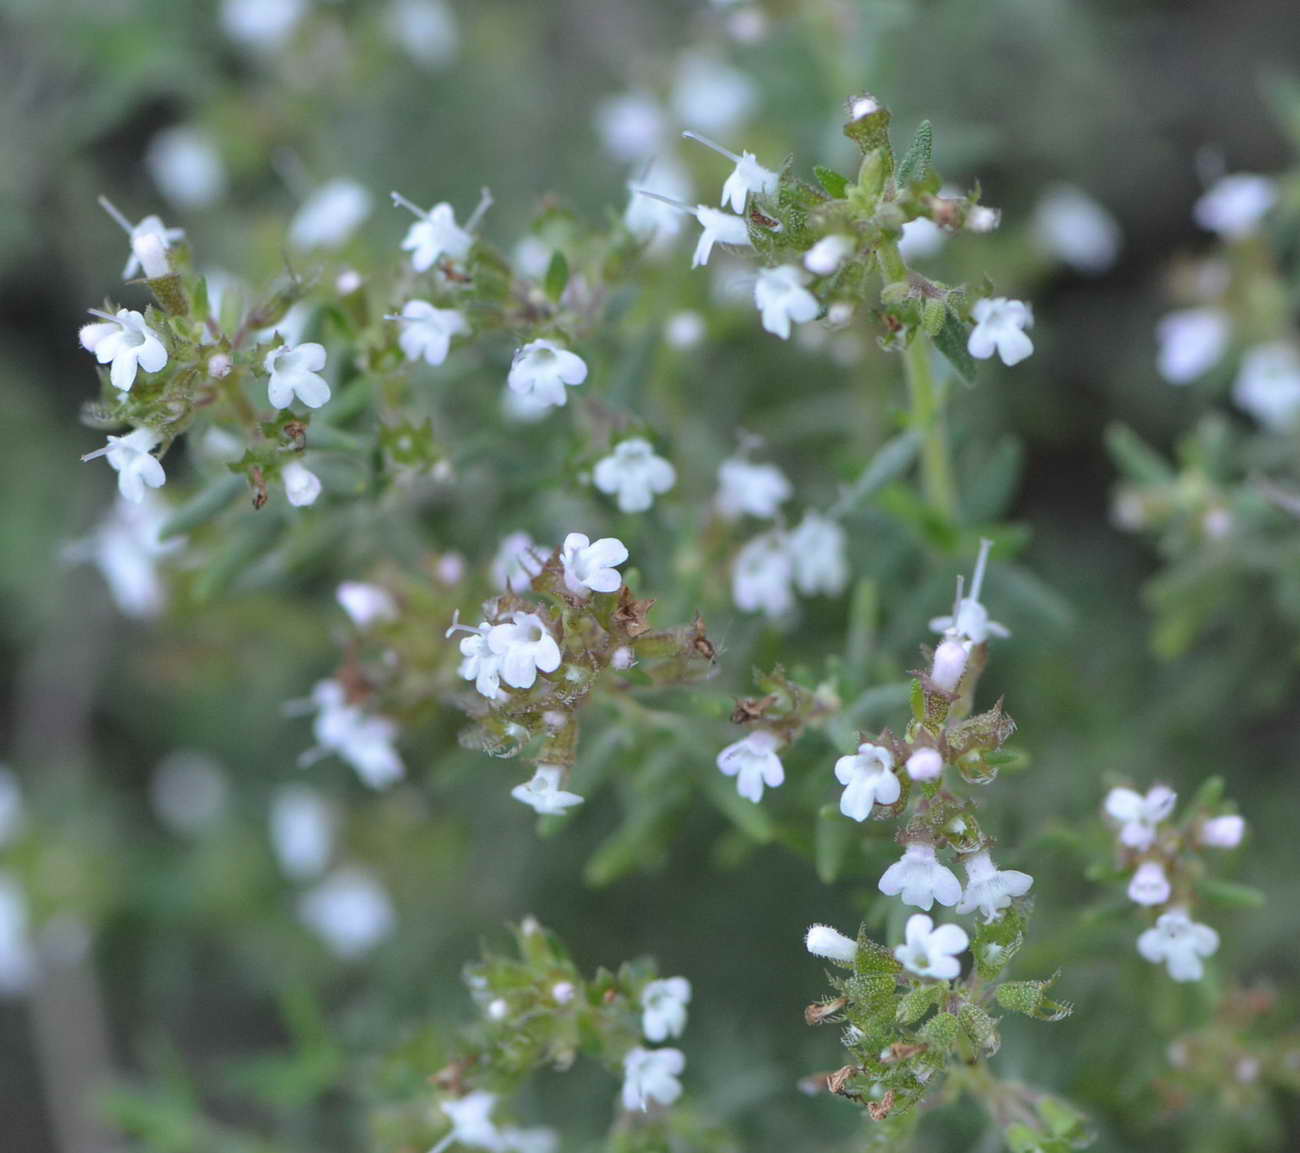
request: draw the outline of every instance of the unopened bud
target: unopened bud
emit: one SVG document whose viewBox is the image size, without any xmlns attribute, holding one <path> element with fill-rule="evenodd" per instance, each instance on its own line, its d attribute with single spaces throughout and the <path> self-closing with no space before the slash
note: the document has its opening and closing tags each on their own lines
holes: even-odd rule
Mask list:
<svg viewBox="0 0 1300 1153">
<path fill-rule="evenodd" d="M 841 962 L 850 963 L 855 959 L 858 949 L 857 942 L 829 926 L 814 923 L 807 931 L 805 942 L 806 948 L 811 954 Z"/>
<path fill-rule="evenodd" d="M 634 653 L 630 646 L 625 645 L 617 647 L 611 656 L 610 664 L 615 670 L 625 670 L 632 667 L 635 662 Z"/>
<path fill-rule="evenodd" d="M 1228 849 L 1237 847 L 1243 838 L 1245 827 L 1244 819 L 1237 815 L 1226 815 L 1207 820 L 1201 828 L 1199 836 L 1200 843 L 1205 846 Z"/>
<path fill-rule="evenodd" d="M 551 991 L 553 999 L 559 1004 L 566 1004 L 572 1001 L 575 994 L 575 985 L 571 982 L 564 981 L 556 983 L 553 987 Z"/>
<path fill-rule="evenodd" d="M 910 778 L 916 781 L 931 781 L 939 778 L 943 769 L 943 758 L 936 749 L 929 747 L 923 747 L 913 752 L 906 762 L 906 769 Z"/>
<path fill-rule="evenodd" d="M 508 1014 L 508 1006 L 506 1001 L 500 997 L 492 1001 L 487 1007 L 487 1016 L 494 1021 L 502 1021 Z"/>
<path fill-rule="evenodd" d="M 229 355 L 222 353 L 212 355 L 208 362 L 207 369 L 209 377 L 215 380 L 225 379 L 232 372 L 233 362 Z"/>
<path fill-rule="evenodd" d="M 965 223 L 967 230 L 979 233 L 986 233 L 994 231 L 1000 225 L 1001 215 L 1000 210 L 981 205 L 974 205 L 969 209 Z"/>
<path fill-rule="evenodd" d="M 953 692 L 962 679 L 968 663 L 969 653 L 965 645 L 954 639 L 946 639 L 935 650 L 930 679 L 937 686 L 947 692 Z"/>
</svg>

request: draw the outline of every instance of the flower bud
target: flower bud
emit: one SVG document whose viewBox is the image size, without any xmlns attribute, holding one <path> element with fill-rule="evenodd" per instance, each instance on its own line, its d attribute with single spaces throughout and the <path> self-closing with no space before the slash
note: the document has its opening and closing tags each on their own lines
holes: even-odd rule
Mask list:
<svg viewBox="0 0 1300 1153">
<path fill-rule="evenodd" d="M 930 781 L 938 779 L 942 772 L 944 763 L 941 754 L 935 749 L 928 747 L 922 747 L 913 752 L 906 762 L 906 769 L 910 778 L 916 781 Z"/>
<path fill-rule="evenodd" d="M 933 665 L 930 676 L 935 685 L 948 692 L 954 691 L 964 675 L 969 657 L 969 652 L 965 645 L 955 639 L 946 639 L 935 649 Z"/>
<path fill-rule="evenodd" d="M 506 1001 L 501 998 L 497 998 L 489 1003 L 486 1010 L 488 1018 L 494 1021 L 500 1021 L 505 1019 L 508 1014 L 508 1006 Z"/>
<path fill-rule="evenodd" d="M 551 993 L 553 998 L 557 1004 L 567 1004 L 573 1000 L 575 993 L 575 987 L 573 983 L 568 981 L 562 981 L 555 984 L 552 988 Z"/>
<path fill-rule="evenodd" d="M 1171 895 L 1171 887 L 1162 865 L 1154 861 L 1147 861 L 1139 865 L 1128 886 L 1128 896 L 1136 903 L 1145 906 L 1155 906 L 1165 903 Z"/>
<path fill-rule="evenodd" d="M 846 963 L 850 963 L 855 959 L 858 949 L 857 943 L 832 927 L 820 924 L 814 924 L 808 929 L 805 940 L 806 948 L 811 954 Z"/>
<path fill-rule="evenodd" d="M 1203 846 L 1228 849 L 1238 847 L 1244 835 L 1245 827 L 1244 819 L 1238 815 L 1225 815 L 1206 821 L 1200 830 L 1198 839 Z"/>
<path fill-rule="evenodd" d="M 214 355 L 208 360 L 207 371 L 210 378 L 216 380 L 223 380 L 232 372 L 233 364 L 231 357 L 223 352 Z"/>
<path fill-rule="evenodd" d="M 635 662 L 634 653 L 630 646 L 623 645 L 617 648 L 611 656 L 611 666 L 617 670 L 625 670 L 632 667 Z"/>
</svg>

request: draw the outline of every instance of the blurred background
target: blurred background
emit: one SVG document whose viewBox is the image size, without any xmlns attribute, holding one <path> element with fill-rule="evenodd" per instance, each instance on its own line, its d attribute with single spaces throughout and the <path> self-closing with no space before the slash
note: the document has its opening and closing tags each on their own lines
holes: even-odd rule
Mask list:
<svg viewBox="0 0 1300 1153">
<path fill-rule="evenodd" d="M 1184 793 L 1217 772 L 1253 828 L 1234 878 L 1267 892 L 1267 909 L 1223 912 L 1221 964 L 1244 984 L 1279 987 L 1279 1018 L 1294 1028 L 1297 915 L 1294 652 L 1241 651 L 1230 620 L 1171 659 L 1154 656 L 1142 588 L 1159 563 L 1150 547 L 1113 527 L 1105 426 L 1122 420 L 1165 451 L 1190 427 L 1207 398 L 1158 379 L 1153 325 L 1170 306 L 1171 268 L 1211 243 L 1190 218 L 1202 188 L 1224 171 L 1285 172 L 1295 159 L 1271 91 L 1300 67 L 1300 24 L 1289 1 L 845 0 L 454 0 L 0 1 L 0 756 L 22 784 L 23 827 L 0 852 L 28 890 L 30 955 L 9 958 L 0 997 L 0 1144 L 6 1153 L 83 1153 L 103 1149 L 387 1149 L 366 1108 L 421 1089 L 387 1072 L 384 1057 L 417 1033 L 470 1015 L 459 966 L 528 912 L 564 934 L 585 970 L 645 952 L 694 982 L 687 1088 L 704 1114 L 727 1120 L 750 1151 L 854 1148 L 855 1110 L 798 1094 L 798 1077 L 838 1063 L 835 1036 L 801 1024 L 822 978 L 797 945 L 810 919 L 850 925 L 870 903 L 872 871 L 822 887 L 806 860 L 780 844 L 756 844 L 711 806 L 686 803 L 673 827 L 628 838 L 637 796 L 604 787 L 555 835 L 540 837 L 507 792 L 520 769 L 455 747 L 456 716 L 435 716 L 405 744 L 410 780 L 391 793 L 370 793 L 337 760 L 298 770 L 309 727 L 281 710 L 334 667 L 345 628 L 333 587 L 374 567 L 389 527 L 344 511 L 225 588 L 201 590 L 181 571 L 167 612 L 122 614 L 83 547 L 113 495 L 106 469 L 76 460 L 100 442 L 77 418 L 96 381 L 75 337 L 86 308 L 119 291 L 124 236 L 95 203 L 105 194 L 133 221 L 154 211 L 185 230 L 200 265 L 256 285 L 276 275 L 305 203 L 332 181 L 353 181 L 370 199 L 352 235 L 322 243 L 361 265 L 391 258 L 408 222 L 387 191 L 470 210 L 485 184 L 496 198 L 483 232 L 512 252 L 548 196 L 587 222 L 619 214 L 647 159 L 710 203 L 723 174 L 713 156 L 678 147 L 683 126 L 760 154 L 852 170 L 854 149 L 839 133 L 844 98 L 869 89 L 893 108 L 898 145 L 928 116 L 940 172 L 1004 209 L 1002 231 L 976 248 L 960 237 L 924 264 L 954 281 L 987 271 L 1005 294 L 1033 300 L 1037 354 L 1013 373 L 995 366 L 954 402 L 956 443 L 991 489 L 967 498 L 1025 528 L 1014 590 L 991 581 L 985 599 L 1015 635 L 998 650 L 987 691 L 1007 693 L 1032 770 L 997 786 L 998 835 L 1037 878 L 1039 915 L 1022 971 L 1066 970 L 1059 990 L 1079 1007 L 1068 1023 L 1008 1025 L 1003 1069 L 1068 1094 L 1096 1119 L 1100 1150 L 1297 1148 L 1294 1097 L 1234 1117 L 1168 1112 L 1151 1104 L 1170 1038 L 1205 1016 L 1213 990 L 1175 988 L 1131 958 L 1132 919 L 1076 916 L 1111 897 L 1089 883 L 1064 831 L 1084 829 L 1109 782 L 1167 780 Z M 824 332 L 776 347 L 725 266 L 688 274 L 686 237 L 658 262 L 635 309 L 657 325 L 684 308 L 708 316 L 708 341 L 653 349 L 665 396 L 644 413 L 677 447 L 682 511 L 709 499 L 712 473 L 739 423 L 758 433 L 803 491 L 830 495 L 887 435 L 900 395 L 895 361 Z M 853 526 L 853 571 L 879 582 L 881 667 L 908 669 L 954 566 L 929 567 L 909 534 L 873 513 Z M 270 823 L 293 799 L 328 811 L 330 861 L 362 864 L 384 893 L 372 947 L 349 951 L 300 916 L 321 866 L 286 863 Z M 486 566 L 506 531 L 558 536 L 564 516 L 500 488 L 492 517 L 451 504 L 405 519 L 393 535 Z M 744 693 L 751 661 L 815 659 L 845 631 L 844 604 L 817 604 L 786 638 L 733 610 L 713 592 L 708 620 L 740 659 L 724 661 L 721 690 Z M 1081 271 L 1046 249 L 1033 221 L 1045 192 L 1065 181 L 1110 212 L 1123 237 L 1113 262 Z M 577 1147 L 607 1125 L 614 1086 L 597 1070 L 542 1079 L 529 1106 Z M 495 418 L 505 359 L 446 375 L 466 424 Z M 922 1131 L 926 1149 L 986 1148 L 963 1118 L 933 1117 Z M 671 748 L 658 768 L 708 781 L 727 727 L 693 756 Z M 824 747 L 786 764 L 792 778 L 825 770 Z M 690 616 L 690 596 L 665 592 L 664 623 Z M 1250 636 L 1269 645 L 1271 606 L 1258 603 Z"/>
</svg>

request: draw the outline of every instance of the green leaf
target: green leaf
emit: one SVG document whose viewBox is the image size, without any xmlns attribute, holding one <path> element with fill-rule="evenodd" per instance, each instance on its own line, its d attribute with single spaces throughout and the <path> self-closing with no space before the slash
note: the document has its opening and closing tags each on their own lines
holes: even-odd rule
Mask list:
<svg viewBox="0 0 1300 1153">
<path fill-rule="evenodd" d="M 1208 900 L 1233 907 L 1246 908 L 1260 908 L 1267 902 L 1265 892 L 1251 886 L 1209 878 L 1202 878 L 1196 885 L 1198 893 Z"/>
<path fill-rule="evenodd" d="M 905 187 L 923 180 L 927 174 L 931 163 L 933 142 L 933 129 L 930 120 L 923 120 L 918 127 L 911 143 L 898 167 L 896 178 L 899 187 Z"/>
<path fill-rule="evenodd" d="M 544 291 L 551 300 L 558 302 L 562 296 L 567 286 L 570 274 L 567 260 L 563 252 L 556 250 L 552 256 L 544 280 Z"/>
<path fill-rule="evenodd" d="M 207 523 L 225 511 L 247 488 L 246 479 L 236 474 L 218 479 L 179 508 L 163 525 L 159 531 L 159 539 L 164 540 L 187 533 Z"/>
<path fill-rule="evenodd" d="M 822 186 L 833 199 L 843 199 L 850 182 L 847 178 L 835 171 L 821 165 L 816 165 L 813 172 Z"/>
<path fill-rule="evenodd" d="M 946 311 L 943 325 L 934 338 L 935 345 L 966 384 L 974 384 L 976 378 L 977 366 L 967 347 L 971 327 L 950 306 Z"/>
<path fill-rule="evenodd" d="M 852 822 L 843 816 L 835 805 L 827 804 L 820 810 L 815 828 L 814 846 L 816 867 L 819 879 L 826 884 L 832 883 L 838 878 L 851 846 L 855 827 Z"/>
<path fill-rule="evenodd" d="M 842 493 L 828 514 L 833 518 L 841 517 L 856 509 L 870 497 L 909 468 L 915 459 L 920 445 L 920 437 L 916 430 L 909 429 L 893 437 L 880 448 L 854 483 Z"/>
<path fill-rule="evenodd" d="M 1174 470 L 1161 454 L 1152 448 L 1129 427 L 1118 423 L 1112 423 L 1106 428 L 1104 436 L 1106 446 L 1117 467 L 1131 479 L 1142 483 L 1153 484 L 1166 484 L 1175 481 Z"/>
</svg>

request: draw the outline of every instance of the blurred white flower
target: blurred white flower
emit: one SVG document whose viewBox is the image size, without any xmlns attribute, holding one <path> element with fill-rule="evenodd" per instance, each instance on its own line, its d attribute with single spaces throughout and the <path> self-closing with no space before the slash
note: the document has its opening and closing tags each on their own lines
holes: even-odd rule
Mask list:
<svg viewBox="0 0 1300 1153">
<path fill-rule="evenodd" d="M 459 29 L 454 9 L 444 0 L 393 0 L 389 7 L 386 18 L 386 26 L 392 41 L 405 50 L 414 61 L 430 69 L 446 68 L 456 60 L 459 49 Z"/>
<path fill-rule="evenodd" d="M 395 928 L 396 916 L 387 891 L 371 872 L 358 866 L 345 866 L 333 872 L 322 882 L 301 897 L 298 904 L 299 918 L 319 936 L 334 953 L 345 960 L 357 959 L 371 950 L 391 934 Z"/>
<path fill-rule="evenodd" d="M 842 814 L 857 822 L 866 821 L 876 804 L 887 806 L 897 801 L 901 792 L 900 780 L 893 772 L 893 754 L 886 748 L 869 743 L 862 743 L 856 753 L 839 758 L 835 765 L 835 777 L 844 788 L 839 807 Z"/>
<path fill-rule="evenodd" d="M 166 606 L 166 589 L 158 571 L 160 559 L 185 547 L 183 539 L 178 537 L 165 541 L 159 539 L 160 530 L 171 516 L 170 509 L 146 488 L 137 503 L 120 496 L 87 538 L 70 543 L 63 551 L 64 558 L 71 563 L 91 563 L 99 570 L 119 611 L 128 616 L 146 618 L 158 615 Z"/>
<path fill-rule="evenodd" d="M 601 538 L 593 542 L 583 533 L 570 533 L 565 538 L 561 551 L 561 560 L 566 588 L 576 596 L 585 597 L 591 592 L 616 593 L 622 584 L 622 577 L 615 569 L 628 559 L 628 549 L 618 538 Z"/>
<path fill-rule="evenodd" d="M 773 465 L 753 463 L 741 455 L 724 460 L 718 470 L 719 489 L 714 502 L 718 513 L 724 520 L 733 521 L 745 514 L 766 520 L 775 516 L 780 506 L 792 493 L 792 486 L 780 469 Z"/>
<path fill-rule="evenodd" d="M 410 227 L 400 247 L 412 253 L 412 265 L 417 272 L 428 271 L 440 257 L 445 256 L 454 261 L 464 261 L 473 246 L 471 224 L 481 213 L 477 211 L 464 229 L 456 224 L 454 209 L 448 202 L 440 202 L 427 212 L 394 191 L 391 196 L 396 205 L 407 208 L 418 219 Z"/>
<path fill-rule="evenodd" d="M 498 1099 L 494 1094 L 480 1090 L 469 1093 L 462 1097 L 443 1101 L 439 1106 L 451 1123 L 451 1130 L 433 1148 L 429 1153 L 440 1153 L 450 1145 L 458 1144 L 473 1148 L 485 1149 L 497 1153 L 505 1149 L 501 1136 L 490 1117 Z"/>
<path fill-rule="evenodd" d="M 987 851 L 980 851 L 961 859 L 968 879 L 961 901 L 957 906 L 957 913 L 966 914 L 980 909 L 987 923 L 997 920 L 1002 911 L 1009 907 L 1013 898 L 1023 896 L 1032 887 L 1033 877 L 1017 870 L 1001 870 L 996 867 Z"/>
<path fill-rule="evenodd" d="M 165 756 L 153 773 L 150 785 L 150 799 L 155 812 L 164 824 L 175 833 L 187 836 L 196 836 L 217 821 L 225 809 L 228 791 L 226 777 L 220 766 L 212 757 L 198 751 L 178 750 Z"/>
<path fill-rule="evenodd" d="M 1159 862 L 1145 861 L 1140 864 L 1131 879 L 1127 891 L 1129 898 L 1139 905 L 1148 906 L 1155 906 L 1163 904 L 1168 901 L 1172 890 L 1163 867 Z"/>
<path fill-rule="evenodd" d="M 296 507 L 307 507 L 313 505 L 322 491 L 322 484 L 318 476 L 299 461 L 294 460 L 287 463 L 281 470 L 281 477 L 289 503 Z"/>
<path fill-rule="evenodd" d="M 494 585 L 502 591 L 525 592 L 531 587 L 531 580 L 541 572 L 547 557 L 552 550 L 538 546 L 527 532 L 514 532 L 503 538 L 492 563 L 491 574 Z"/>
<path fill-rule="evenodd" d="M 1137 939 L 1137 949 L 1142 957 L 1152 963 L 1165 963 L 1168 973 L 1174 980 L 1182 982 L 1199 980 L 1204 974 L 1203 958 L 1213 955 L 1219 947 L 1219 936 L 1213 928 L 1192 921 L 1184 910 L 1175 909 L 1158 916 L 1155 926 L 1143 932 Z"/>
<path fill-rule="evenodd" d="M 29 917 L 26 895 L 18 879 L 8 871 L 0 871 L 0 996 L 17 996 L 27 992 L 37 977 L 37 960 L 29 932 Z"/>
<path fill-rule="evenodd" d="M 580 385 L 586 380 L 588 372 L 587 365 L 581 357 L 549 340 L 539 339 L 525 344 L 514 353 L 507 380 L 508 387 L 516 393 L 529 396 L 550 406 L 562 406 L 567 403 L 566 388 Z"/>
<path fill-rule="evenodd" d="M 392 595 L 384 587 L 364 582 L 346 581 L 339 584 L 336 590 L 336 601 L 359 629 L 365 630 L 375 623 L 394 621 L 398 615 L 398 607 Z"/>
<path fill-rule="evenodd" d="M 114 315 L 90 308 L 90 313 L 101 318 L 101 322 L 84 325 L 79 329 L 79 341 L 86 350 L 94 353 L 100 365 L 111 363 L 110 382 L 121 391 L 130 391 L 139 368 L 150 373 L 160 371 L 168 362 L 167 350 L 157 333 L 147 325 L 142 313 L 122 308 Z"/>
<path fill-rule="evenodd" d="M 744 213 L 747 200 L 750 195 L 774 196 L 779 188 L 779 174 L 758 164 L 755 154 L 747 152 L 738 155 L 708 137 L 692 131 L 686 131 L 683 135 L 698 142 L 731 160 L 735 167 L 724 183 L 720 203 L 725 205 L 729 202 L 734 213 Z"/>
<path fill-rule="evenodd" d="M 820 239 L 804 255 L 804 265 L 807 270 L 819 276 L 829 276 L 834 274 L 849 255 L 853 252 L 854 242 L 850 237 L 840 234 L 831 234 Z"/>
<path fill-rule="evenodd" d="M 592 479 L 596 488 L 607 495 L 616 496 L 618 508 L 625 513 L 644 512 L 653 506 L 655 496 L 668 492 L 675 484 L 676 474 L 672 464 L 655 453 L 651 444 L 642 437 L 632 437 L 618 443 L 610 454 L 598 461 L 593 470 Z"/>
<path fill-rule="evenodd" d="M 519 611 L 511 613 L 509 622 L 495 625 L 487 633 L 488 649 L 500 659 L 501 675 L 507 684 L 515 688 L 528 689 L 535 683 L 538 672 L 551 673 L 559 667 L 561 654 L 558 646 L 538 614 Z"/>
<path fill-rule="evenodd" d="M 253 50 L 270 53 L 282 48 L 292 36 L 307 9 L 307 0 L 223 0 L 221 10 L 221 26 L 229 38 Z"/>
<path fill-rule="evenodd" d="M 955 692 L 967 668 L 972 641 L 959 641 L 953 636 L 947 636 L 935 649 L 929 679 L 939 688 L 950 693 Z"/>
<path fill-rule="evenodd" d="M 1093 274 L 1103 273 L 1115 264 L 1122 242 L 1122 233 L 1114 217 L 1099 203 L 1080 189 L 1069 184 L 1059 184 L 1049 189 L 1041 198 L 1034 212 L 1034 230 L 1037 241 L 1044 250 L 1079 272 Z"/>
<path fill-rule="evenodd" d="M 732 595 L 738 608 L 746 612 L 762 612 L 771 618 L 779 618 L 789 613 L 794 607 L 793 581 L 794 577 L 794 563 L 785 534 L 773 529 L 750 540 L 738 552 L 732 565 Z"/>
<path fill-rule="evenodd" d="M 889 866 L 878 882 L 879 891 L 888 896 L 899 895 L 903 903 L 928 911 L 936 900 L 943 906 L 952 907 L 961 899 L 962 887 L 955 874 L 939 862 L 933 845 L 920 842 L 907 843 L 901 859 Z"/>
<path fill-rule="evenodd" d="M 510 793 L 512 797 L 534 809 L 539 814 L 561 814 L 568 808 L 583 803 L 584 797 L 561 789 L 563 771 L 559 766 L 539 765 L 530 780 L 513 788 Z"/>
<path fill-rule="evenodd" d="M 636 1046 L 624 1056 L 624 1079 L 621 1094 L 624 1109 L 645 1111 L 650 1100 L 663 1105 L 671 1105 L 681 1095 L 682 1087 L 678 1077 L 684 1071 L 685 1059 L 680 1050 L 673 1048 L 650 1050 Z"/>
<path fill-rule="evenodd" d="M 792 323 L 804 323 L 817 317 L 820 311 L 820 305 L 815 296 L 804 287 L 806 278 L 805 273 L 793 264 L 761 269 L 758 273 L 754 294 L 755 303 L 760 311 L 764 330 L 784 340 L 789 338 Z"/>
<path fill-rule="evenodd" d="M 902 227 L 902 235 L 898 244 L 899 252 L 908 263 L 933 256 L 943 249 L 946 240 L 946 233 L 930 219 L 922 217 L 906 222 Z"/>
<path fill-rule="evenodd" d="M 805 938 L 805 947 L 810 954 L 847 964 L 852 963 L 856 957 L 858 950 L 857 941 L 824 924 L 814 924 L 807 930 Z"/>
<path fill-rule="evenodd" d="M 962 928 L 954 924 L 947 924 L 935 927 L 931 918 L 924 914 L 916 914 L 908 918 L 905 933 L 905 944 L 895 947 L 895 957 L 907 970 L 920 976 L 948 980 L 958 977 L 961 967 L 957 957 L 968 948 L 969 938 Z"/>
<path fill-rule="evenodd" d="M 180 209 L 197 210 L 211 206 L 223 196 L 226 188 L 226 172 L 214 138 L 204 130 L 190 125 L 177 125 L 158 132 L 147 147 L 145 162 L 151 176 L 163 195 Z"/>
<path fill-rule="evenodd" d="M 312 730 L 318 746 L 299 757 L 304 766 L 332 752 L 351 765 L 365 784 L 375 789 L 384 788 L 404 776 L 404 766 L 394 746 L 398 734 L 396 725 L 388 718 L 366 713 L 359 706 L 348 701 L 345 689 L 339 681 L 325 680 L 314 685 L 311 700 L 317 711 Z"/>
<path fill-rule="evenodd" d="M 1032 310 L 1024 302 L 1002 298 L 983 298 L 975 303 L 971 313 L 975 323 L 968 339 L 968 353 L 978 359 L 989 359 L 996 351 L 1005 366 L 1014 366 L 1028 357 L 1033 352 L 1033 344 L 1024 330 L 1033 324 Z"/>
<path fill-rule="evenodd" d="M 1239 815 L 1232 814 L 1209 819 L 1201 826 L 1198 836 L 1199 843 L 1205 846 L 1226 849 L 1236 848 L 1242 841 L 1245 830 L 1245 820 Z"/>
<path fill-rule="evenodd" d="M 282 870 L 291 879 L 302 880 L 319 875 L 327 867 L 334 848 L 337 813 L 333 805 L 317 790 L 299 784 L 289 784 L 276 789 L 271 799 L 269 818 L 271 844 Z"/>
<path fill-rule="evenodd" d="M 344 178 L 337 178 L 327 182 L 312 192 L 298 210 L 290 224 L 288 234 L 291 245 L 302 250 L 321 248 L 331 249 L 343 246 L 370 214 L 374 201 L 369 191 L 357 182 Z"/>
<path fill-rule="evenodd" d="M 687 1008 L 692 996 L 691 984 L 686 978 L 678 976 L 650 981 L 644 988 L 641 995 L 642 1015 L 642 1030 L 646 1040 L 657 1043 L 680 1036 L 684 1030 L 687 1019 Z"/>
<path fill-rule="evenodd" d="M 1113 788 L 1107 795 L 1104 804 L 1106 814 L 1121 824 L 1120 840 L 1125 846 L 1144 851 L 1155 842 L 1157 824 L 1171 814 L 1176 801 L 1176 793 L 1166 785 L 1156 784 L 1144 796 L 1129 788 Z"/>
<path fill-rule="evenodd" d="M 306 406 L 313 409 L 321 407 L 330 399 L 331 388 L 318 371 L 325 366 L 327 355 L 323 345 L 313 342 L 294 345 L 283 344 L 271 350 L 264 359 L 264 366 L 269 375 L 267 390 L 268 400 L 272 407 L 283 410 L 292 404 L 295 396 Z"/>
<path fill-rule="evenodd" d="M 1254 231 L 1264 216 L 1270 211 L 1277 199 L 1277 186 L 1273 179 L 1259 175 L 1242 173 L 1223 176 L 1199 198 L 1193 208 L 1193 218 L 1199 226 L 1229 240 L 1236 240 Z"/>
<path fill-rule="evenodd" d="M 668 128 L 664 112 L 652 97 L 642 92 L 630 92 L 603 100 L 597 109 L 595 119 L 597 131 L 606 150 L 614 160 L 627 164 L 641 162 L 661 154 L 667 139 Z"/>
<path fill-rule="evenodd" d="M 541 1127 L 526 1129 L 507 1127 L 500 1131 L 501 1148 L 508 1153 L 556 1153 L 559 1147 L 558 1135 L 552 1130 Z"/>
<path fill-rule="evenodd" d="M 21 786 L 17 776 L 7 767 L 0 765 L 0 847 L 4 846 L 18 835 L 25 821 L 25 808 Z"/>
<path fill-rule="evenodd" d="M 669 317 L 664 330 L 665 339 L 670 347 L 679 351 L 684 351 L 695 347 L 707 336 L 707 329 L 704 319 L 698 312 L 691 310 L 684 310 Z"/>
<path fill-rule="evenodd" d="M 740 740 L 725 747 L 716 758 L 716 766 L 724 775 L 737 777 L 737 794 L 755 803 L 761 800 L 765 786 L 773 788 L 780 786 L 784 780 L 783 766 L 777 752 L 783 743 L 775 733 L 765 730 L 755 730 Z"/>
<path fill-rule="evenodd" d="M 740 124 L 756 106 L 758 95 L 756 85 L 749 77 L 713 56 L 696 52 L 687 52 L 680 57 L 672 95 L 673 106 L 681 123 L 694 125 L 706 133 L 725 135 Z"/>
<path fill-rule="evenodd" d="M 1282 341 L 1253 347 L 1243 357 L 1232 393 L 1235 403 L 1267 428 L 1277 431 L 1287 431 L 1294 425 L 1300 409 L 1300 357 L 1292 343 Z"/>
<path fill-rule="evenodd" d="M 162 464 L 151 452 L 161 441 L 160 435 L 149 428 L 140 428 L 124 436 L 108 435 L 106 446 L 83 456 L 81 461 L 88 461 L 103 456 L 118 475 L 118 488 L 122 497 L 134 504 L 144 500 L 146 486 L 156 489 L 165 484 L 166 477 Z"/>
<path fill-rule="evenodd" d="M 907 760 L 905 767 L 910 779 L 922 782 L 936 780 L 941 776 L 943 768 L 943 759 L 941 755 L 936 749 L 929 747 L 923 747 L 912 753 Z"/>
<path fill-rule="evenodd" d="M 1231 333 L 1230 317 L 1218 308 L 1195 308 L 1172 312 L 1161 318 L 1156 327 L 1157 353 L 1157 371 L 1168 383 L 1179 385 L 1185 384 L 1204 374 L 1219 361 L 1227 348 Z"/>
<path fill-rule="evenodd" d="M 792 561 L 794 582 L 800 593 L 806 596 L 820 595 L 837 596 L 844 590 L 849 578 L 849 572 L 846 551 L 846 535 L 842 527 L 835 521 L 810 509 L 798 525 L 787 535 L 786 546 Z"/>
<path fill-rule="evenodd" d="M 280 320 L 273 325 L 258 331 L 258 343 L 273 342 L 290 345 L 299 345 L 314 314 L 314 308 L 308 301 L 297 301 Z"/>
<path fill-rule="evenodd" d="M 439 309 L 426 300 L 413 299 L 405 303 L 400 314 L 386 317 L 400 323 L 399 344 L 408 361 L 423 359 L 431 366 L 441 365 L 447 359 L 453 335 L 469 335 L 470 327 L 463 313 L 454 309 Z"/>
</svg>

